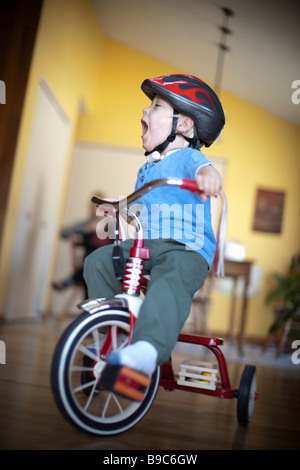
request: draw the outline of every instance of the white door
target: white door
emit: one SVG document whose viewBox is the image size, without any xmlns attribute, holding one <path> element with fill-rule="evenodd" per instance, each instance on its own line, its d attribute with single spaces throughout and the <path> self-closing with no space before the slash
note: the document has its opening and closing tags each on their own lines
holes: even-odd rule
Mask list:
<svg viewBox="0 0 300 470">
<path fill-rule="evenodd" d="M 6 300 L 5 317 L 9 319 L 36 317 L 41 315 L 45 306 L 47 281 L 53 249 L 55 229 L 64 179 L 72 129 L 72 124 L 44 80 L 40 82 L 32 133 L 28 154 L 27 164 L 24 177 L 12 255 Z"/>
</svg>

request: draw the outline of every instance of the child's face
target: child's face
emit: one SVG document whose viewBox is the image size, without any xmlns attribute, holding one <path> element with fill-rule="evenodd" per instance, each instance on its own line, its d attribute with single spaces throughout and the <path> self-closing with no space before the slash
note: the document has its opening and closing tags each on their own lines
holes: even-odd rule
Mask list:
<svg viewBox="0 0 300 470">
<path fill-rule="evenodd" d="M 143 132 L 142 136 L 143 146 L 146 152 L 150 152 L 158 145 L 165 141 L 168 136 L 169 136 L 172 129 L 173 115 L 173 107 L 165 100 L 158 95 L 156 95 L 153 100 L 151 105 L 143 109 L 142 128 Z"/>
</svg>

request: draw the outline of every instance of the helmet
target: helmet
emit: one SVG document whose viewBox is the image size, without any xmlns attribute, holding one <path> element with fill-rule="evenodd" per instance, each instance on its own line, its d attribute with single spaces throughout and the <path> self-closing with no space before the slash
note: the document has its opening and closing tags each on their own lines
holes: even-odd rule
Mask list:
<svg viewBox="0 0 300 470">
<path fill-rule="evenodd" d="M 152 100 L 156 94 L 164 98 L 173 106 L 176 111 L 192 118 L 194 122 L 197 136 L 201 143 L 208 147 L 215 141 L 223 129 L 225 122 L 224 112 L 221 104 L 215 92 L 204 82 L 198 78 L 191 75 L 179 74 L 173 74 L 144 80 L 141 86 L 143 92 Z"/>
</svg>

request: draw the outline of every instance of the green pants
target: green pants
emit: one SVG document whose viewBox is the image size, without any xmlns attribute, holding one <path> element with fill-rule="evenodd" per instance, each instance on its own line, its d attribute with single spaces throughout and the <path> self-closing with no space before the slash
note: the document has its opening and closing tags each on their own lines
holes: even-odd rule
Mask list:
<svg viewBox="0 0 300 470">
<path fill-rule="evenodd" d="M 180 243 L 170 240 L 145 240 L 145 247 L 150 249 L 150 260 L 144 262 L 144 274 L 151 274 L 145 299 L 143 303 L 136 323 L 132 341 L 144 340 L 149 342 L 158 350 L 158 363 L 161 364 L 168 360 L 177 340 L 179 334 L 189 314 L 193 295 L 203 284 L 209 268 L 205 259 L 198 253 L 188 249 Z M 88 287 L 89 298 L 106 297 L 111 297 L 122 292 L 121 283 L 115 276 L 112 261 L 112 244 L 98 249 L 86 258 L 84 268 L 84 277 Z M 133 244 L 133 240 L 127 240 L 121 243 L 125 259 L 129 258 L 129 250 Z"/>
</svg>

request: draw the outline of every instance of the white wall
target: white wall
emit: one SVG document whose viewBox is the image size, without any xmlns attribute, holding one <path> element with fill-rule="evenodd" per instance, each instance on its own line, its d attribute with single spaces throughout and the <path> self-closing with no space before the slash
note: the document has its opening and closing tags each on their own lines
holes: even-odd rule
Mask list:
<svg viewBox="0 0 300 470">
<path fill-rule="evenodd" d="M 5 317 L 9 319 L 38 317 L 44 311 L 46 302 L 47 284 L 55 239 L 55 231 L 60 203 L 72 130 L 72 124 L 44 80 L 39 86 L 34 120 L 23 184 L 17 222 L 5 304 Z"/>
</svg>

